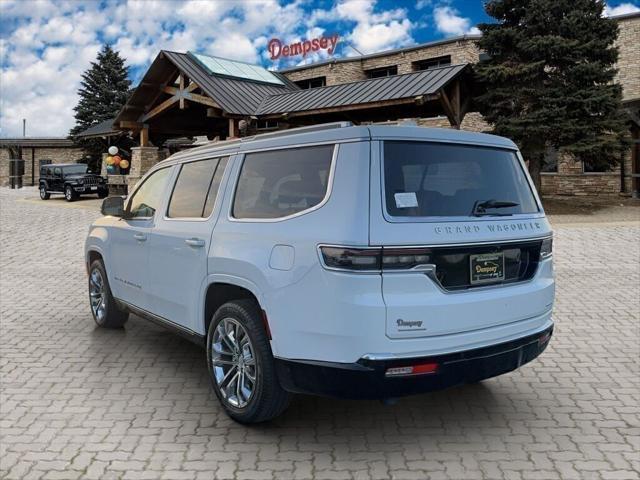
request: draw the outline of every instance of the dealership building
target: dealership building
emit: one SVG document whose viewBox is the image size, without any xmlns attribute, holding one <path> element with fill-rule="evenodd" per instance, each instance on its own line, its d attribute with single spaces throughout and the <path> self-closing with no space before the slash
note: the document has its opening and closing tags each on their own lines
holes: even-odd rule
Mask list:
<svg viewBox="0 0 640 480">
<path fill-rule="evenodd" d="M 131 159 L 131 166 L 126 175 L 109 175 L 110 184 L 124 188 L 138 180 L 150 167 L 173 151 L 211 140 L 251 135 L 262 132 L 341 120 L 362 124 L 393 122 L 476 131 L 488 131 L 491 127 L 474 108 L 473 66 L 486 55 L 476 47 L 477 36 L 463 36 L 400 49 L 355 57 L 339 58 L 273 72 L 258 66 L 189 52 L 185 53 L 161 51 L 152 63 L 138 86 L 116 118 L 96 125 L 80 135 L 85 138 L 102 138 L 106 145 L 115 144 L 125 136 L 134 138 L 138 145 L 123 153 Z M 623 100 L 634 144 L 612 171 L 601 171 L 549 149 L 542 174 L 542 194 L 547 195 L 629 195 L 640 190 L 639 142 L 640 122 L 640 13 L 615 17 L 619 25 L 619 56 L 617 81 L 623 86 Z M 22 149 L 22 157 L 29 161 L 37 156 L 36 150 Z M 19 139 L 8 139 L 14 149 Z"/>
</svg>

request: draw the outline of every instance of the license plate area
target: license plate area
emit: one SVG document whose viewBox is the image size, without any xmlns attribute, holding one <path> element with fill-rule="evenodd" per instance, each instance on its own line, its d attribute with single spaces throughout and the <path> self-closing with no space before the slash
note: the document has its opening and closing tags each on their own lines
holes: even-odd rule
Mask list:
<svg viewBox="0 0 640 480">
<path fill-rule="evenodd" d="M 91 190 L 93 191 L 97 190 L 97 186 L 91 186 Z"/>
<path fill-rule="evenodd" d="M 474 254 L 470 255 L 470 282 L 472 285 L 492 283 L 504 281 L 505 275 L 504 260 L 504 256 L 503 252 L 495 252 L 497 253 Z"/>
</svg>

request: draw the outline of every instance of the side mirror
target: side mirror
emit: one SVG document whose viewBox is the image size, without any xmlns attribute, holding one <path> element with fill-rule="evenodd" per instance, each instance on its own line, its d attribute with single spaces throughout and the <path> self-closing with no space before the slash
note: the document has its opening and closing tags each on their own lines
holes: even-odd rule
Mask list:
<svg viewBox="0 0 640 480">
<path fill-rule="evenodd" d="M 104 199 L 101 208 L 101 214 L 106 215 L 117 217 L 124 217 L 124 198 L 120 196 L 114 196 L 112 197 L 108 197 Z"/>
</svg>

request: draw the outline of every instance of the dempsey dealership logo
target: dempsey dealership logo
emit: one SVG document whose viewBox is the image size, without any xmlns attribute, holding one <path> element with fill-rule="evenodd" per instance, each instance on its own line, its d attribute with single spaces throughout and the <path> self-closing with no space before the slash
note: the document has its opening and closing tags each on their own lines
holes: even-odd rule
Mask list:
<svg viewBox="0 0 640 480">
<path fill-rule="evenodd" d="M 271 60 L 275 60 L 281 57 L 289 57 L 301 55 L 305 58 L 307 54 L 321 50 L 326 50 L 330 56 L 335 50 L 339 40 L 339 35 L 335 34 L 328 37 L 321 37 L 292 43 L 288 45 L 284 44 L 280 39 L 274 38 L 268 42 L 268 49 Z"/>
<path fill-rule="evenodd" d="M 408 321 L 403 319 L 397 319 L 396 322 L 398 328 L 413 329 L 420 329 L 421 326 L 422 328 L 423 321 L 413 320 Z"/>
</svg>

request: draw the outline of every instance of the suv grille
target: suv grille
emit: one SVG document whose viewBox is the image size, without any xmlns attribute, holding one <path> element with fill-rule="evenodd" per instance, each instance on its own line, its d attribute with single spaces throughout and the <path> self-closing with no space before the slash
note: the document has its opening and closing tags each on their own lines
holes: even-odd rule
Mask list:
<svg viewBox="0 0 640 480">
<path fill-rule="evenodd" d="M 98 185 L 99 181 L 97 177 L 85 177 L 83 180 L 85 185 L 94 186 L 94 185 Z"/>
<path fill-rule="evenodd" d="M 436 265 L 436 276 L 439 283 L 444 289 L 454 291 L 484 286 L 514 283 L 529 280 L 534 276 L 539 263 L 542 240 L 524 242 L 470 246 L 446 247 L 436 247 L 431 249 L 432 263 Z M 496 253 L 503 252 L 504 258 L 504 280 L 484 285 L 480 284 L 472 284 L 470 278 L 470 255 Z"/>
</svg>

